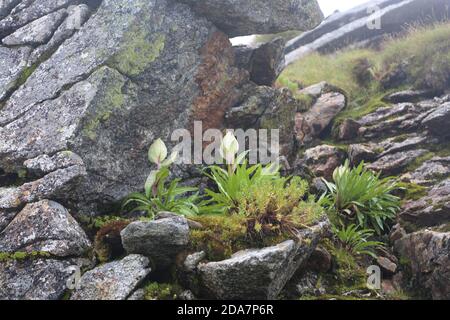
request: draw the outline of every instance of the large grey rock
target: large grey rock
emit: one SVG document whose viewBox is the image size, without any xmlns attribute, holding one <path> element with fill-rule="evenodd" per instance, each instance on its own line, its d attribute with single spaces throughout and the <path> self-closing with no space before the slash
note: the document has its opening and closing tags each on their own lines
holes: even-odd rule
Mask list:
<svg viewBox="0 0 450 320">
<path fill-rule="evenodd" d="M 424 128 L 422 121 L 429 114 L 433 112 L 440 104 L 431 100 L 427 100 L 416 104 L 410 103 L 402 103 L 391 106 L 382 107 L 358 120 L 358 122 L 361 126 L 359 130 L 359 135 L 366 139 L 373 139 L 388 136 L 400 136 L 412 132 L 420 132 Z"/>
<path fill-rule="evenodd" d="M 229 259 L 217 262 L 211 262 L 198 265 L 200 280 L 206 291 L 218 299 L 276 299 L 286 283 L 300 267 L 309 257 L 319 241 L 328 233 L 329 221 L 322 221 L 311 229 L 303 230 L 300 232 L 298 242 L 289 240 L 278 245 L 261 249 L 252 249 L 241 251 L 236 253 Z"/>
<path fill-rule="evenodd" d="M 53 33 L 51 39 L 45 43 L 37 47 L 31 54 L 28 60 L 28 65 L 31 67 L 47 56 L 57 49 L 65 40 L 70 38 L 87 20 L 90 16 L 91 10 L 88 6 L 84 4 L 78 5 L 72 5 L 67 8 L 67 15 L 65 19 L 58 27 Z"/>
<path fill-rule="evenodd" d="M 121 260 L 108 263 L 86 272 L 81 278 L 79 282 L 79 289 L 75 290 L 71 297 L 71 300 L 124 300 L 129 297 L 146 276 L 150 273 L 149 262 L 148 258 L 138 255 L 129 255 Z"/>
<path fill-rule="evenodd" d="M 74 165 L 66 168 L 58 169 L 47 174 L 41 178 L 31 182 L 26 183 L 18 187 L 0 188 L 0 209 L 6 209 L 17 208 L 24 204 L 42 200 L 45 199 L 64 199 L 75 187 L 86 174 L 84 166 Z"/>
<path fill-rule="evenodd" d="M 2 44 L 9 46 L 14 46 L 29 45 L 33 46 L 43 44 L 50 40 L 54 32 L 65 18 L 67 14 L 66 9 L 62 9 L 55 12 L 49 14 L 36 20 L 25 26 L 19 29 L 12 34 L 2 40 Z"/>
<path fill-rule="evenodd" d="M 429 190 L 426 196 L 424 196 L 417 200 L 408 201 L 402 205 L 402 210 L 399 214 L 399 219 L 401 223 L 405 225 L 405 229 L 412 231 L 419 228 L 437 226 L 450 222 L 450 180 L 446 179 Z"/>
<path fill-rule="evenodd" d="M 67 284 L 73 273 L 69 267 L 76 265 L 68 260 L 38 259 L 36 260 L 12 260 L 0 262 L 0 300 L 56 300 L 61 299 L 68 288 Z"/>
<path fill-rule="evenodd" d="M 428 127 L 430 131 L 438 135 L 446 136 L 450 134 L 449 132 L 450 120 L 450 102 L 449 102 L 442 105 L 426 117 L 422 122 L 424 125 Z"/>
<path fill-rule="evenodd" d="M 402 172 L 411 164 L 417 159 L 427 153 L 427 150 L 423 149 L 417 149 L 408 151 L 395 153 L 387 155 L 380 158 L 376 161 L 372 163 L 367 165 L 366 167 L 371 170 L 382 173 L 382 175 L 386 176 L 390 176 L 398 174 Z"/>
<path fill-rule="evenodd" d="M 279 133 L 280 153 L 286 156 L 292 154 L 295 148 L 295 134 L 294 130 L 295 120 L 295 115 L 300 111 L 304 109 L 302 102 L 294 98 L 291 92 L 287 89 L 278 89 L 270 87 L 249 85 L 245 91 L 242 101 L 229 111 L 226 115 L 226 125 L 231 128 L 254 129 L 278 129 Z"/>
<path fill-rule="evenodd" d="M 0 234 L 0 252 L 13 252 L 20 251 L 32 253 L 33 252 L 45 252 L 55 256 L 63 257 L 72 256 L 82 256 L 92 246 L 85 233 L 74 219 L 63 206 L 55 202 L 45 200 L 35 203 L 26 205 L 24 209 L 14 217 L 14 218 Z"/>
<path fill-rule="evenodd" d="M 444 179 L 450 178 L 450 157 L 434 157 L 429 160 L 425 161 L 422 165 L 412 172 L 407 174 L 402 178 L 408 180 L 413 183 L 420 185 L 432 185 Z"/>
<path fill-rule="evenodd" d="M 205 19 L 194 14 L 185 4 L 169 1 L 135 1 L 105 0 L 90 18 L 76 32 L 71 29 L 68 35 L 52 40 L 55 44 L 41 50 L 49 57 L 29 70 L 33 71 L 22 86 L 13 92 L 0 111 L 0 168 L 7 172 L 15 172 L 26 169 L 25 161 L 44 155 L 50 156 L 65 150 L 72 151 L 81 157 L 86 175 L 64 199 L 83 213 L 96 214 L 100 211 L 108 211 L 113 203 L 130 193 L 141 189 L 149 169 L 146 154 L 148 147 L 155 138 L 160 137 L 167 141 L 173 130 L 184 127 L 190 129 L 194 120 L 203 121 L 205 130 L 211 127 L 221 128 L 225 112 L 239 101 L 241 85 L 247 82 L 247 73 L 235 67 L 233 50 L 228 38 Z M 43 10 L 36 17 L 45 15 Z M 18 15 L 26 13 L 24 8 Z"/>
<path fill-rule="evenodd" d="M 329 92 L 331 93 L 326 93 L 320 96 L 310 110 L 304 113 L 297 113 L 296 120 L 295 130 L 297 137 L 297 141 L 302 145 L 310 143 L 316 138 L 318 138 L 323 131 L 328 127 L 337 114 L 345 108 L 346 104 L 346 99 L 343 94 L 336 92 Z"/>
<path fill-rule="evenodd" d="M 425 230 L 410 234 L 395 242 L 395 251 L 406 261 L 408 261 L 415 281 L 416 289 L 421 288 L 429 293 L 433 299 L 441 299 L 446 300 L 450 299 L 450 232 L 443 233 Z"/>
<path fill-rule="evenodd" d="M 27 60 L 31 52 L 31 48 L 27 47 L 13 48 L 7 48 L 0 45 L 0 60 L 3 66 L 9 66 L 7 67 L 0 68 L 0 102 L 4 100 L 4 99 L 15 86 L 21 75 L 27 65 Z"/>
<path fill-rule="evenodd" d="M 286 61 L 288 64 L 300 58 L 313 51 L 326 52 L 332 52 L 346 46 L 362 43 L 366 44 L 376 40 L 387 34 L 397 33 L 403 31 L 407 25 L 420 21 L 424 24 L 444 19 L 448 14 L 448 0 L 373 0 L 363 4 L 345 12 L 335 14 L 327 18 L 320 26 L 293 39 L 287 44 L 286 51 Z M 377 27 L 375 23 L 378 18 L 380 19 L 380 28 Z"/>
<path fill-rule="evenodd" d="M 315 147 L 307 149 L 304 153 L 302 158 L 297 161 L 303 163 L 310 168 L 313 173 L 318 177 L 323 177 L 329 181 L 331 181 L 333 172 L 336 168 L 343 164 L 346 154 L 347 153 L 337 147 L 329 145 L 320 145 Z"/>
<path fill-rule="evenodd" d="M 66 7 L 72 3 L 76 3 L 78 1 L 70 0 L 42 0 L 38 1 L 26 0 L 15 1 L 15 7 L 4 19 L 0 21 L 0 38 L 2 38 L 6 35 L 42 17 L 58 10 L 59 9 Z"/>
<path fill-rule="evenodd" d="M 231 37 L 255 34 L 271 34 L 291 30 L 308 30 L 318 25 L 323 20 L 323 15 L 316 0 L 224 0 L 220 1 L 214 0 L 178 0 L 190 5 L 194 11 L 206 17 Z"/>
<path fill-rule="evenodd" d="M 147 222 L 141 221 L 133 222 L 126 227 L 121 233 L 123 248 L 130 254 L 141 254 L 150 258 L 157 269 L 161 270 L 175 262 L 176 255 L 184 249 L 185 249 L 189 241 L 189 227 L 186 218 L 180 216 L 178 217 L 168 218 Z"/>
</svg>

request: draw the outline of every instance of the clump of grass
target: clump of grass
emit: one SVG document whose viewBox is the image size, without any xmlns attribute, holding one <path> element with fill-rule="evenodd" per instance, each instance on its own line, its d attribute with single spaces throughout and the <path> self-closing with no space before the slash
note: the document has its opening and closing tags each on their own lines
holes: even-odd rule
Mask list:
<svg viewBox="0 0 450 320">
<path fill-rule="evenodd" d="M 361 87 L 357 82 L 352 72 L 355 60 L 362 59 L 374 60 L 376 53 L 370 50 L 345 50 L 332 55 L 322 55 L 318 53 L 314 53 L 297 61 L 284 70 L 278 80 L 281 85 L 284 83 L 300 83 L 302 87 L 310 86 L 319 82 L 325 81 L 344 90 L 348 94 L 350 98 L 354 99 L 361 95 L 363 91 Z"/>
<path fill-rule="evenodd" d="M 417 87 L 438 90 L 443 90 L 447 88 L 450 83 L 450 26 L 449 22 L 426 27 L 416 26 L 411 26 L 408 32 L 402 38 L 391 38 L 384 47 L 380 59 L 384 67 L 392 65 L 397 65 L 406 60 L 408 63 L 407 70 L 409 82 Z"/>
</svg>

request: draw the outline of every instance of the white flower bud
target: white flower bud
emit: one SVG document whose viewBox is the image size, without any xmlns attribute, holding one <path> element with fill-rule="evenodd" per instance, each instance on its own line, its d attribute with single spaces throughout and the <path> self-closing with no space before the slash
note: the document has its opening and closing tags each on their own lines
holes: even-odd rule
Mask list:
<svg viewBox="0 0 450 320">
<path fill-rule="evenodd" d="M 150 147 L 149 149 L 148 156 L 149 161 L 156 164 L 160 164 L 166 159 L 167 155 L 167 150 L 166 146 L 162 140 L 161 139 L 157 139 Z"/>
<path fill-rule="evenodd" d="M 229 130 L 223 139 L 221 144 L 220 151 L 221 156 L 225 159 L 226 163 L 231 164 L 234 162 L 236 154 L 238 153 L 239 149 L 239 144 L 233 133 Z"/>
</svg>

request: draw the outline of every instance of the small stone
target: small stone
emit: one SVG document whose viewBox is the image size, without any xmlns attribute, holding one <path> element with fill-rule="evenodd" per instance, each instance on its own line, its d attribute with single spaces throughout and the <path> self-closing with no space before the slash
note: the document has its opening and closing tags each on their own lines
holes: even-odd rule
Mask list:
<svg viewBox="0 0 450 320">
<path fill-rule="evenodd" d="M 299 235 L 298 243 L 290 240 L 284 242 L 278 245 L 261 249 L 252 249 L 240 251 L 236 253 L 229 259 L 217 262 L 201 263 L 198 267 L 200 279 L 205 291 L 209 293 L 217 299 L 273 299 L 277 298 L 282 289 L 304 262 L 308 259 L 320 240 L 328 234 L 329 230 L 329 223 L 326 219 L 310 229 L 301 230 Z"/>
<path fill-rule="evenodd" d="M 121 260 L 108 263 L 86 272 L 81 278 L 79 284 L 80 288 L 74 291 L 70 300 L 125 300 L 150 272 L 149 261 L 146 257 L 139 255 L 129 255 Z"/>
<path fill-rule="evenodd" d="M 384 101 L 392 103 L 393 103 L 416 102 L 430 98 L 432 98 L 436 96 L 436 92 L 427 90 L 406 90 L 404 91 L 396 92 L 388 95 L 382 99 L 384 100 Z"/>
<path fill-rule="evenodd" d="M 337 167 L 343 164 L 345 156 L 345 152 L 344 152 L 337 147 L 328 145 L 322 145 L 312 148 L 306 150 L 303 158 L 299 160 L 305 163 L 317 177 L 323 177 L 329 181 L 331 181 L 333 172 Z"/>
<path fill-rule="evenodd" d="M 353 144 L 348 147 L 348 151 L 349 159 L 352 165 L 357 166 L 363 161 L 368 162 L 374 161 L 377 157 L 376 147 L 372 144 Z"/>
<path fill-rule="evenodd" d="M 87 236 L 75 220 L 62 205 L 52 201 L 45 200 L 35 203 L 26 205 L 24 209 L 19 213 L 13 219 L 0 235 L 0 251 L 7 252 L 23 251 L 28 252 L 46 252 L 53 255 L 61 257 L 74 256 L 82 256 L 87 250 L 91 248 L 91 244 Z"/>
<path fill-rule="evenodd" d="M 131 222 L 121 233 L 123 247 L 130 254 L 141 254 L 150 258 L 158 270 L 164 269 L 173 264 L 178 253 L 184 250 L 188 244 L 189 240 L 189 227 L 186 218 L 180 216 L 168 218 L 147 222 L 141 221 Z"/>
<path fill-rule="evenodd" d="M 386 257 L 378 256 L 376 262 L 377 260 L 377 264 L 382 268 L 382 270 L 388 274 L 393 274 L 395 273 L 397 269 L 397 265 Z"/>
<path fill-rule="evenodd" d="M 359 134 L 359 130 L 361 126 L 357 121 L 350 119 L 345 119 L 339 127 L 338 132 L 338 139 L 341 140 L 345 141 L 355 139 L 357 138 Z"/>
<path fill-rule="evenodd" d="M 297 113 L 295 121 L 295 129 L 297 141 L 302 145 L 310 143 L 322 133 L 326 129 L 337 114 L 345 108 L 346 104 L 346 99 L 343 94 L 335 92 L 329 92 L 331 93 L 326 93 L 320 96 L 310 110 L 304 113 Z"/>
<path fill-rule="evenodd" d="M 430 131 L 437 135 L 442 136 L 446 136 L 450 135 L 450 129 L 449 131 L 450 123 L 450 102 L 449 102 L 442 105 L 433 112 L 426 117 L 422 122 Z"/>
<path fill-rule="evenodd" d="M 58 300 L 62 298 L 64 294 L 68 289 L 67 284 L 72 274 L 69 268 L 75 264 L 68 260 L 40 259 L 27 259 L 22 261 L 14 260 L 0 262 L 0 300 Z"/>
</svg>

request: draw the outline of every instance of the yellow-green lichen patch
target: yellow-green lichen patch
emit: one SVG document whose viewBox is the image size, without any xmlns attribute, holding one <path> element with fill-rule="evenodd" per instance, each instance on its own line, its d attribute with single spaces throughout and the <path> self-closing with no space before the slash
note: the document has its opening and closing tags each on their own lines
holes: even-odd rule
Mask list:
<svg viewBox="0 0 450 320">
<path fill-rule="evenodd" d="M 0 262 L 13 261 L 21 261 L 29 259 L 46 258 L 50 257 L 51 256 L 48 252 L 40 251 L 25 252 L 21 251 L 16 251 L 18 252 L 0 252 Z"/>
<path fill-rule="evenodd" d="M 149 35 L 145 30 L 134 28 L 125 38 L 127 39 L 122 49 L 112 58 L 110 65 L 124 74 L 131 77 L 139 75 L 149 67 L 149 65 L 157 59 L 163 50 L 165 45 L 166 36 L 161 34 Z"/>
<path fill-rule="evenodd" d="M 97 130 L 101 123 L 103 123 L 109 120 L 114 111 L 123 107 L 125 103 L 125 97 L 122 91 L 125 84 L 125 79 L 116 71 L 107 81 L 101 91 L 99 89 L 98 95 L 91 110 L 93 110 L 91 114 L 87 116 L 87 118 L 82 130 L 84 136 L 85 136 L 92 140 L 95 140 L 97 136 Z"/>
</svg>

